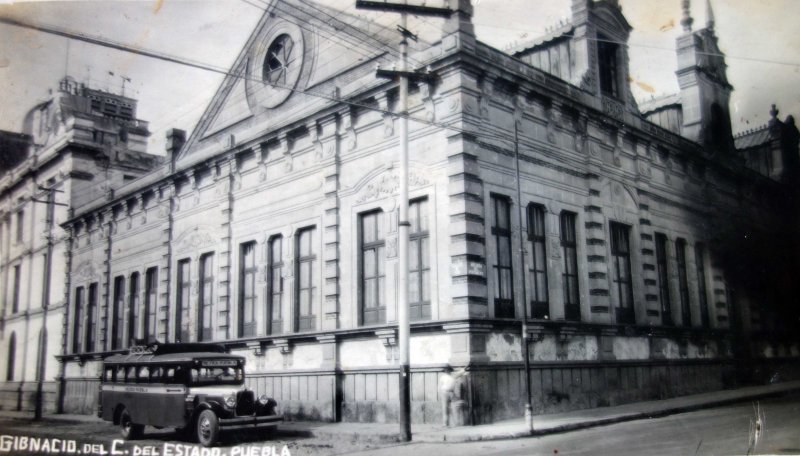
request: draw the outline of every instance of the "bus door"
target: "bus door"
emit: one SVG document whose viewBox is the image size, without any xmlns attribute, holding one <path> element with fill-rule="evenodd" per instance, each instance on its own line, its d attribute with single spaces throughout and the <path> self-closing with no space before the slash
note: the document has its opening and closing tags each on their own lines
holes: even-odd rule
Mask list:
<svg viewBox="0 0 800 456">
<path fill-rule="evenodd" d="M 154 423 L 158 421 L 160 426 L 178 427 L 182 427 L 186 424 L 185 413 L 185 400 L 188 393 L 188 366 L 178 365 L 168 365 L 160 367 L 159 394 L 152 396 L 158 397 L 156 406 L 153 407 L 154 413 L 151 418 Z"/>
</svg>

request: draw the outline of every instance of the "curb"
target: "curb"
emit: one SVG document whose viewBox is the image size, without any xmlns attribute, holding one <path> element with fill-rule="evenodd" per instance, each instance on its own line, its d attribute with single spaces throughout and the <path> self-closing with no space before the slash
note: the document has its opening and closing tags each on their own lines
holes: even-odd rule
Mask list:
<svg viewBox="0 0 800 456">
<path fill-rule="evenodd" d="M 568 432 L 649 418 L 657 418 L 682 413 L 738 403 L 764 398 L 777 397 L 800 391 L 800 387 L 777 391 L 760 393 L 746 396 L 716 400 L 697 404 L 678 406 L 647 412 L 633 412 L 608 418 L 600 418 L 577 423 L 566 424 L 544 429 L 530 431 L 526 430 L 500 434 L 489 434 L 449 436 L 445 434 L 440 436 L 424 435 L 412 441 L 430 443 L 461 443 L 483 441 L 507 440 L 530 437 L 537 437 Z"/>
</svg>

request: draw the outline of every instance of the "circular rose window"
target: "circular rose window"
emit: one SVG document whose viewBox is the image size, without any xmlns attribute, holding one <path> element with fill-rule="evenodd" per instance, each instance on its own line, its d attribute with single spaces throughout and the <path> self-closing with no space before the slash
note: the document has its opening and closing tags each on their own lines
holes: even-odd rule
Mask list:
<svg viewBox="0 0 800 456">
<path fill-rule="evenodd" d="M 251 50 L 247 65 L 247 73 L 249 77 L 245 80 L 248 103 L 253 112 L 277 107 L 287 99 L 294 91 L 304 71 L 308 71 L 304 66 L 304 39 L 299 27 L 292 23 L 282 22 L 269 29 L 263 31 L 256 44 Z"/>
<path fill-rule="evenodd" d="M 282 34 L 276 38 L 268 48 L 263 67 L 263 81 L 269 84 L 273 84 L 283 88 L 288 82 L 288 76 L 294 66 L 300 63 L 295 61 L 293 52 L 294 44 L 292 38 L 286 34 Z"/>
</svg>

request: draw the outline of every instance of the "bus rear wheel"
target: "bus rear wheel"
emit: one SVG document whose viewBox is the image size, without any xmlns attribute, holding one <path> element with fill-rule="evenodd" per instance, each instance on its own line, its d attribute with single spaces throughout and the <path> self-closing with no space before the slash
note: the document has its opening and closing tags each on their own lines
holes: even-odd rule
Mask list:
<svg viewBox="0 0 800 456">
<path fill-rule="evenodd" d="M 198 417 L 196 427 L 198 443 L 199 443 L 205 447 L 211 447 L 217 443 L 219 435 L 219 422 L 215 413 L 211 410 L 203 410 Z"/>
<path fill-rule="evenodd" d="M 140 424 L 136 424 L 132 422 L 130 415 L 126 409 L 123 409 L 120 416 L 121 436 L 126 440 L 131 440 L 135 439 L 140 438 L 143 433 L 144 426 Z"/>
</svg>

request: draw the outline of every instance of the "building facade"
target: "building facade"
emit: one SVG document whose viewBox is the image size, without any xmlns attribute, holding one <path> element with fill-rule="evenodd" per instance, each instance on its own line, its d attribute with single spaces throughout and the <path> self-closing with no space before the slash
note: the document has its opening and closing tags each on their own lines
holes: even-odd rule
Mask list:
<svg viewBox="0 0 800 456">
<path fill-rule="evenodd" d="M 60 226 L 72 216 L 72 211 L 92 201 L 113 195 L 113 189 L 153 168 L 159 158 L 145 153 L 148 123 L 136 119 L 136 100 L 88 88 L 68 77 L 61 81 L 58 89 L 46 100 L 31 109 L 24 120 L 24 134 L 5 134 L 2 144 L 3 167 L 0 182 L 0 293 L 3 303 L 0 321 L 0 381 L 0 406 L 4 410 L 32 411 L 39 405 L 44 413 L 58 410 L 59 381 L 63 375 L 63 365 L 56 359 L 62 352 L 66 319 L 70 245 L 69 233 Z"/>
<path fill-rule="evenodd" d="M 787 214 L 769 201 L 791 186 L 748 165 L 734 145 L 728 110 L 730 87 L 712 22 L 694 31 L 688 3 L 677 48 L 680 94 L 652 109 L 640 108 L 630 93 L 626 44 L 631 28 L 616 1 L 573 0 L 571 24 L 507 54 L 475 40 L 469 1 L 453 0 L 439 40 L 412 44 L 410 66 L 431 73 L 410 88 L 410 285 L 412 414 L 417 423 L 442 420 L 438 379 L 446 365 L 468 367 L 469 374 L 459 386 L 461 421 L 475 424 L 521 415 L 526 391 L 522 343 L 529 344 L 534 412 L 543 413 L 653 399 L 730 387 L 751 371 L 756 382 L 775 372 L 795 376 L 798 342 L 773 324 L 785 307 L 772 305 L 762 286 L 738 286 L 742 257 L 731 254 L 731 240 L 757 231 L 766 237 L 781 232 Z M 390 67 L 397 60 L 395 32 L 304 0 L 282 0 L 269 6 L 194 131 L 185 141 L 180 131 L 170 131 L 168 160 L 155 170 L 80 205 L 63 221 L 68 237 L 61 367 L 63 410 L 89 412 L 94 409 L 101 358 L 141 342 L 219 342 L 247 358 L 249 386 L 276 399 L 285 416 L 308 419 L 389 422 L 397 420 L 398 148 L 397 83 L 376 78 L 375 65 Z M 797 142 L 786 141 L 786 154 L 797 157 Z M 527 314 L 527 331 L 523 340 L 520 321 Z"/>
</svg>

